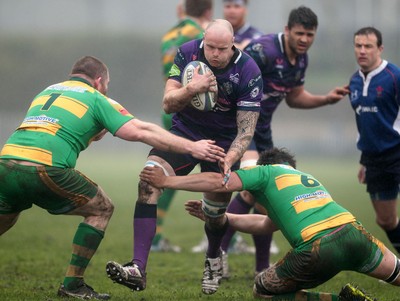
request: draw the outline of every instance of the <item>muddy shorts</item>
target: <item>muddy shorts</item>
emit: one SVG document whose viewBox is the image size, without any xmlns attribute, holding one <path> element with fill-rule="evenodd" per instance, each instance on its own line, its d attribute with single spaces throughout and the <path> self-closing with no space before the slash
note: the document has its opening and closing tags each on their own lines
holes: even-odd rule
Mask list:
<svg viewBox="0 0 400 301">
<path fill-rule="evenodd" d="M 275 294 L 293 292 L 302 289 L 306 289 L 313 288 L 327 281 L 340 272 L 346 270 L 356 271 L 362 273 L 369 273 L 374 270 L 380 263 L 383 257 L 383 244 L 369 233 L 360 223 L 354 222 L 333 229 L 320 238 L 307 245 L 301 249 L 293 249 L 282 259 L 277 264 L 270 267 L 258 275 L 256 279 L 265 289 L 265 293 L 270 292 Z"/>
<path fill-rule="evenodd" d="M 34 204 L 46 210 L 52 214 L 64 214 L 74 209 L 84 205 L 95 196 L 98 190 L 97 184 L 92 181 L 75 169 L 69 168 L 60 168 L 45 166 L 28 166 L 17 164 L 10 160 L 0 160 L 0 214 L 4 214 L 17 213 L 30 208 Z"/>
</svg>

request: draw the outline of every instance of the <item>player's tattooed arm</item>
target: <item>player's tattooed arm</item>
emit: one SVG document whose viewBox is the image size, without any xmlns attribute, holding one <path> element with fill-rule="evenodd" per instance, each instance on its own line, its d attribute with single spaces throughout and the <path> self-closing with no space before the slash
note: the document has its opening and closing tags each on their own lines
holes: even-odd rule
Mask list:
<svg viewBox="0 0 400 301">
<path fill-rule="evenodd" d="M 259 112 L 247 111 L 237 111 L 237 123 L 238 131 L 237 135 L 235 139 L 232 143 L 228 152 L 225 158 L 225 162 L 229 162 L 231 166 L 242 157 L 244 153 L 247 149 L 253 137 L 257 121 L 259 116 Z"/>
</svg>

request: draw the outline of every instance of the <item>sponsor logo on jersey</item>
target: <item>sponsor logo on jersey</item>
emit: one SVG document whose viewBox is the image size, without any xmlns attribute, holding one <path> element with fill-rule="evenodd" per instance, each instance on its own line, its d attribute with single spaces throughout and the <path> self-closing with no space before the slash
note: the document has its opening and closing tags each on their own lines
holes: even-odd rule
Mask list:
<svg viewBox="0 0 400 301">
<path fill-rule="evenodd" d="M 175 76 L 179 76 L 181 72 L 180 71 L 179 67 L 175 64 L 171 67 L 169 74 L 170 77 Z"/>
<path fill-rule="evenodd" d="M 248 84 L 248 87 L 252 87 L 254 85 L 260 80 L 261 80 L 261 75 L 257 76 L 259 77 L 250 80 Z"/>
<path fill-rule="evenodd" d="M 237 103 L 238 107 L 260 107 L 260 103 L 258 102 L 257 102 L 241 101 Z"/>
<path fill-rule="evenodd" d="M 310 193 L 299 195 L 295 197 L 295 201 L 302 200 L 306 201 L 310 201 L 319 199 L 328 197 L 330 196 L 327 192 L 322 190 L 319 190 L 312 193 Z"/>
<path fill-rule="evenodd" d="M 240 83 L 239 82 L 239 74 L 237 73 L 235 74 L 230 74 L 229 78 L 230 80 L 231 81 L 236 84 Z"/>
<path fill-rule="evenodd" d="M 359 97 L 358 90 L 354 90 L 356 91 L 352 91 L 350 95 L 350 98 L 351 102 L 356 101 Z"/>
<path fill-rule="evenodd" d="M 355 110 L 355 111 L 357 115 L 361 115 L 361 113 L 378 113 L 378 111 L 379 111 L 377 106 L 363 106 L 359 105 Z"/>
<path fill-rule="evenodd" d="M 46 116 L 47 115 L 41 115 L 39 116 L 30 116 L 26 118 L 23 120 L 23 124 L 37 124 L 35 125 L 44 124 L 57 124 L 59 121 L 59 119 Z"/>
<path fill-rule="evenodd" d="M 259 87 L 255 87 L 250 93 L 250 96 L 253 98 L 255 98 L 259 95 L 260 91 Z"/>
</svg>

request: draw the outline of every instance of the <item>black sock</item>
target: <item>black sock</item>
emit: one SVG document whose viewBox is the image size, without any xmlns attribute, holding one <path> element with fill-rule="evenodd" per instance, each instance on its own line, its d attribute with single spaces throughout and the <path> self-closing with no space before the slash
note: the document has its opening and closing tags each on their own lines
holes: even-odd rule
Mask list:
<svg viewBox="0 0 400 301">
<path fill-rule="evenodd" d="M 400 255 L 400 221 L 394 229 L 385 231 L 389 239 L 393 246 Z"/>
</svg>

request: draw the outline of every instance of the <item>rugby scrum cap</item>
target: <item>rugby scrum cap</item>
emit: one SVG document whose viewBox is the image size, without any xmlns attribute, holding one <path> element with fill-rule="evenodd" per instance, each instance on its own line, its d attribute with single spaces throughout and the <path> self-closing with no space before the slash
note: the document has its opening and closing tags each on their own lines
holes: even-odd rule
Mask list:
<svg viewBox="0 0 400 301">
<path fill-rule="evenodd" d="M 248 0 L 223 0 L 223 3 L 226 4 L 236 4 L 242 6 L 246 6 L 248 2 Z"/>
</svg>

